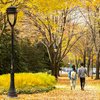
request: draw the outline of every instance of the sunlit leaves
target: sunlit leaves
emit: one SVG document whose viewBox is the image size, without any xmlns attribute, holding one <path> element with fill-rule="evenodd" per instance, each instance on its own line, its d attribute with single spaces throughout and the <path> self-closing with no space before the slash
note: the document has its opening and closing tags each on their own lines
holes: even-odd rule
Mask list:
<svg viewBox="0 0 100 100">
<path fill-rule="evenodd" d="M 5 13 L 7 8 L 12 4 L 4 4 L 6 5 L 0 4 L 0 12 Z"/>
<path fill-rule="evenodd" d="M 75 3 L 74 3 L 70 0 L 46 0 L 48 1 L 42 0 L 38 0 L 40 1 L 34 0 L 30 0 L 28 1 L 27 1 L 26 5 L 31 8 L 34 8 L 34 11 L 45 13 L 49 13 L 56 10 L 59 10 L 71 7 L 75 7 Z"/>
<path fill-rule="evenodd" d="M 23 18 L 24 14 L 23 11 L 19 11 L 17 15 L 17 20 L 19 21 Z"/>
<path fill-rule="evenodd" d="M 80 3 L 82 8 L 90 8 L 92 10 L 96 10 L 96 8 L 100 7 L 100 0 L 82 0 Z M 79 4 L 79 6 L 80 6 L 80 5 Z"/>
</svg>

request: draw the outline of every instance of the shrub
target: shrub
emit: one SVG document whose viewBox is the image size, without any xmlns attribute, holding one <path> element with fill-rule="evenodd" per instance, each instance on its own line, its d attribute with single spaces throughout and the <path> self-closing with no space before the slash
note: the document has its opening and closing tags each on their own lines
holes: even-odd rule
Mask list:
<svg viewBox="0 0 100 100">
<path fill-rule="evenodd" d="M 31 73 L 16 73 L 15 76 L 15 86 L 18 93 L 31 93 L 44 91 L 48 91 L 54 88 L 54 87 L 56 83 L 55 77 L 50 75 L 51 74 L 43 73 L 33 73 L 35 74 Z M 10 81 L 9 82 L 10 78 L 10 74 L 4 74 L 6 75 L 1 75 L 0 78 L 0 93 L 6 93 L 8 91 L 9 87 L 10 83 L 9 85 Z"/>
</svg>

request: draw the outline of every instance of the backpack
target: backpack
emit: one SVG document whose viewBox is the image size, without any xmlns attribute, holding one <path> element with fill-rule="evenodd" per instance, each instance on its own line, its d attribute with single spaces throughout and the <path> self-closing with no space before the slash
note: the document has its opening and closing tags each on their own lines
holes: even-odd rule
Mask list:
<svg viewBox="0 0 100 100">
<path fill-rule="evenodd" d="M 76 73 L 77 72 L 73 71 L 71 73 L 71 79 L 75 79 L 74 80 L 76 79 Z"/>
<path fill-rule="evenodd" d="M 71 71 L 72 71 L 71 69 L 68 73 L 68 76 L 70 80 L 71 78 Z"/>
</svg>

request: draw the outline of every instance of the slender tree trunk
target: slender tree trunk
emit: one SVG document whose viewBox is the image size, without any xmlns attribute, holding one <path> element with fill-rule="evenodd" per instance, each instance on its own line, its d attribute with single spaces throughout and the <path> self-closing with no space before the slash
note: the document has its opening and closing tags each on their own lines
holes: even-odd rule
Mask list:
<svg viewBox="0 0 100 100">
<path fill-rule="evenodd" d="M 55 76 L 56 80 L 58 77 L 58 68 L 59 67 L 55 66 Z"/>
<path fill-rule="evenodd" d="M 78 60 L 76 55 L 75 60 L 77 70 L 78 68 Z"/>
<path fill-rule="evenodd" d="M 60 72 L 60 66 L 58 64 L 57 69 L 57 75 L 60 76 L 59 70 Z"/>
<path fill-rule="evenodd" d="M 93 79 L 93 53 L 92 56 L 92 60 L 91 64 L 92 72 L 91 78 Z"/>
<path fill-rule="evenodd" d="M 52 71 L 51 73 L 54 77 L 55 75 L 55 68 L 54 64 L 51 64 L 51 69 L 52 67 L 51 71 Z"/>
<path fill-rule="evenodd" d="M 84 66 L 85 68 L 86 64 L 86 50 L 84 50 L 83 60 Z"/>
<path fill-rule="evenodd" d="M 87 71 L 88 77 L 90 74 L 89 75 L 90 70 L 90 64 L 91 56 L 89 54 L 88 60 Z"/>
<path fill-rule="evenodd" d="M 100 61 L 100 49 L 98 53 L 97 52 L 96 64 L 96 79 L 99 79 L 99 73 Z"/>
</svg>

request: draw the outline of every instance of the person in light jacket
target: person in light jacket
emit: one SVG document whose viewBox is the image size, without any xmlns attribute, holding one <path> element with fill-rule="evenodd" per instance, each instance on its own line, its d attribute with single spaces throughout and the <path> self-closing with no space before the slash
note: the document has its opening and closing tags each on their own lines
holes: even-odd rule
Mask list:
<svg viewBox="0 0 100 100">
<path fill-rule="evenodd" d="M 70 83 L 71 87 L 71 91 L 73 89 L 75 89 L 76 85 L 77 73 L 75 66 L 74 64 L 72 67 L 72 70 L 70 70 L 69 75 Z"/>
</svg>

